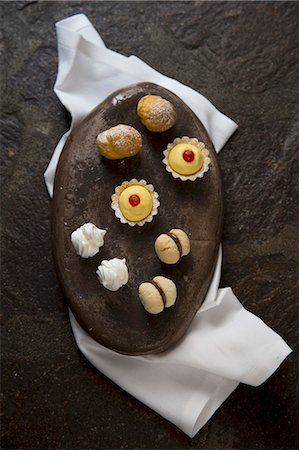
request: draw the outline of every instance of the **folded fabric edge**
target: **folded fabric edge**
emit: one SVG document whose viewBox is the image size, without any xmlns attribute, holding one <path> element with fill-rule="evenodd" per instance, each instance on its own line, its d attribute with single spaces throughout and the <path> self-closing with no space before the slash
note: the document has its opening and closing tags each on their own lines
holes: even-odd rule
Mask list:
<svg viewBox="0 0 299 450">
<path fill-rule="evenodd" d="M 293 351 L 281 337 L 271 329 L 271 330 L 276 336 L 276 342 L 260 351 L 260 358 L 261 363 L 252 367 L 250 371 L 242 378 L 242 383 L 257 387 L 264 383 L 271 376 L 272 376 L 282 363 Z M 267 365 L 263 364 L 263 360 L 267 359 Z M 263 325 L 267 326 L 266 324 Z"/>
<path fill-rule="evenodd" d="M 204 120 L 198 114 L 198 103 L 192 98 L 196 98 L 205 104 L 205 109 L 208 117 L 205 117 L 204 124 L 207 130 L 213 134 L 213 138 L 212 140 L 214 144 L 216 152 L 219 152 L 221 149 L 238 128 L 237 123 L 220 111 L 210 100 L 194 89 L 187 85 L 171 77 L 169 77 L 159 72 L 135 55 L 130 55 L 129 60 L 134 61 L 141 68 L 144 73 L 151 73 L 150 77 L 155 77 L 159 83 L 171 91 L 175 94 L 180 96 L 183 101 L 188 105 L 199 118 L 200 120 Z M 221 123 L 221 127 L 216 128 L 219 123 Z M 215 120 L 215 115 L 217 115 L 217 120 Z M 220 142 L 218 145 L 218 138 Z"/>
<path fill-rule="evenodd" d="M 82 27 L 86 26 L 87 25 L 92 25 L 86 15 L 82 13 L 78 13 L 57 21 L 55 25 L 57 27 L 62 27 L 66 29 L 67 30 L 73 31 L 77 31 Z"/>
<path fill-rule="evenodd" d="M 44 179 L 48 193 L 51 198 L 53 197 L 54 185 L 55 175 L 58 162 L 65 143 L 69 135 L 71 130 L 69 130 L 62 136 L 56 147 L 49 163 L 44 173 Z"/>
<path fill-rule="evenodd" d="M 72 330 L 77 346 L 86 359 L 98 370 L 113 381 L 114 383 L 161 416 L 182 430 L 188 436 L 192 437 L 200 430 L 224 401 L 237 386 L 239 383 L 231 380 L 226 380 L 212 374 L 208 375 L 212 377 L 212 382 L 210 378 L 204 390 L 207 389 L 206 394 L 208 397 L 204 400 L 202 394 L 202 390 L 196 391 L 188 398 L 182 412 L 177 409 L 175 413 L 168 407 L 163 406 L 163 402 L 157 405 L 155 401 L 153 402 L 149 396 L 140 398 L 140 392 L 134 388 L 134 383 L 131 384 L 132 390 L 128 385 L 129 380 L 127 372 L 125 379 L 127 380 L 123 385 L 122 378 L 116 377 L 116 375 L 112 376 L 103 364 L 99 366 L 98 362 L 102 351 L 107 351 L 108 360 L 114 352 L 107 349 L 96 343 L 81 327 L 76 320 L 71 310 L 69 308 L 69 317 Z M 206 383 L 201 378 L 200 372 L 198 378 L 198 383 L 199 387 Z M 99 345 L 100 354 L 95 354 L 96 348 Z M 126 355 L 119 355 L 120 358 L 126 360 Z M 136 362 L 140 359 L 136 356 Z"/>
<path fill-rule="evenodd" d="M 100 46 L 105 47 L 104 41 L 102 39 L 100 35 L 85 14 L 80 13 L 68 17 L 59 21 L 55 25 L 57 30 L 61 29 L 64 33 L 63 34 L 63 39 L 67 38 L 67 43 L 69 41 L 65 32 L 69 33 L 70 32 L 79 34 L 83 36 L 91 42 L 95 43 Z"/>
<path fill-rule="evenodd" d="M 79 13 L 61 20 L 56 23 L 56 28 L 60 28 L 68 32 L 73 32 L 78 34 L 89 43 L 93 46 L 100 47 L 111 52 L 111 50 L 105 47 L 105 45 L 100 35 L 85 14 Z M 230 125 L 230 131 L 232 135 L 237 128 L 239 126 L 233 121 L 221 112 L 207 99 L 198 92 L 175 79 L 165 76 L 134 55 L 131 55 L 128 59 L 137 62 L 145 71 L 150 71 L 157 76 L 166 78 L 175 83 L 180 83 L 185 88 L 189 90 L 189 93 L 199 95 L 221 114 L 226 119 Z M 91 52 L 90 56 L 97 58 L 99 55 L 96 50 Z M 86 34 L 81 30 L 88 28 L 90 28 L 90 33 Z M 68 38 L 64 32 L 60 39 Z M 63 42 L 58 42 L 62 45 L 63 45 Z M 121 54 L 117 53 L 115 54 L 119 55 Z"/>
<path fill-rule="evenodd" d="M 188 86 L 173 78 L 168 77 L 159 72 L 137 57 L 133 55 L 127 57 L 89 40 L 84 35 L 78 35 L 80 38 L 77 44 L 77 51 L 79 51 L 87 57 L 93 62 L 109 64 L 132 77 L 132 83 L 137 82 L 146 82 L 144 81 L 155 82 L 163 86 L 181 97 L 195 113 L 203 123 L 211 138 L 217 152 L 219 152 L 238 127 L 236 123 L 217 109 L 208 99 L 198 92 Z M 55 90 L 57 97 L 61 97 L 60 91 L 63 91 L 63 84 L 67 76 L 66 74 L 62 79 L 55 83 Z M 199 103 L 204 105 L 201 114 L 198 114 L 198 105 L 189 99 L 193 97 L 197 98 Z"/>
<path fill-rule="evenodd" d="M 239 382 L 223 378 L 219 381 L 213 394 L 202 410 L 199 406 L 199 393 L 195 392 L 186 406 L 185 410 L 183 411 L 181 423 L 179 426 L 186 434 L 192 438 L 201 430 L 222 404 L 238 386 Z"/>
</svg>

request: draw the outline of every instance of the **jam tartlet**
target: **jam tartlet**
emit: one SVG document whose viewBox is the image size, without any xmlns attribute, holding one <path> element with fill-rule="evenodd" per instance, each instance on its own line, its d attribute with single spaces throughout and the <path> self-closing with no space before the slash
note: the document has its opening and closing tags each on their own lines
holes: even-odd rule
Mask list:
<svg viewBox="0 0 299 450">
<path fill-rule="evenodd" d="M 139 100 L 137 107 L 137 114 L 141 120 L 142 124 L 151 132 L 162 132 L 166 131 L 172 127 L 175 123 L 177 117 L 175 108 L 173 104 L 167 100 L 157 95 L 146 95 Z"/>
<path fill-rule="evenodd" d="M 145 180 L 139 180 L 133 179 L 130 181 L 124 181 L 120 186 L 116 187 L 114 194 L 111 197 L 112 201 L 111 206 L 114 211 L 116 216 L 122 223 L 126 223 L 132 226 L 138 225 L 142 226 L 147 222 L 151 222 L 154 216 L 158 214 L 158 208 L 160 204 L 158 197 L 158 193 L 154 191 L 154 188 L 152 184 L 147 184 Z"/>
<path fill-rule="evenodd" d="M 210 160 L 209 156 L 209 152 L 205 147 L 204 143 L 200 142 L 195 138 L 191 138 L 184 136 L 184 137 L 175 139 L 172 143 L 168 144 L 167 149 L 163 152 L 164 156 L 163 162 L 166 166 L 166 170 L 171 173 L 174 178 L 178 178 L 184 181 L 190 180 L 193 181 L 198 178 L 202 178 L 209 169 Z"/>
</svg>

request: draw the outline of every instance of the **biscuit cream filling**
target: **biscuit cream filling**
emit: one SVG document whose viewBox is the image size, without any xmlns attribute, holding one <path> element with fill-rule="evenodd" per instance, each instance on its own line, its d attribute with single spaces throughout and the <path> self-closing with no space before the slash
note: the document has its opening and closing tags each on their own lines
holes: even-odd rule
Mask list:
<svg viewBox="0 0 299 450">
<path fill-rule="evenodd" d="M 146 218 L 151 212 L 153 207 L 153 202 L 151 193 L 144 187 L 139 185 L 133 185 L 123 190 L 119 197 L 119 206 L 122 213 L 126 219 L 133 222 L 137 222 L 142 220 Z"/>
</svg>

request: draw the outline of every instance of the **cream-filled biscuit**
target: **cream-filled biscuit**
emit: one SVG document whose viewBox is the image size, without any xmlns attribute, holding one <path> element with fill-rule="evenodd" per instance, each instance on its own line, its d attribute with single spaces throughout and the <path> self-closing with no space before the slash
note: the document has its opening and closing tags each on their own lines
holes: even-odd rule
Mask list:
<svg viewBox="0 0 299 450">
<path fill-rule="evenodd" d="M 175 283 L 171 280 L 165 277 L 161 276 L 157 276 L 149 281 L 142 283 L 139 287 L 138 291 L 140 300 L 142 304 L 146 311 L 152 314 L 157 314 L 163 311 L 164 309 L 174 305 L 177 297 L 177 289 Z"/>
<path fill-rule="evenodd" d="M 167 264 L 173 264 L 177 263 L 182 256 L 187 256 L 190 252 L 190 241 L 187 235 L 183 230 L 179 229 L 171 229 L 168 233 L 164 233 L 159 236 L 156 240 L 154 245 L 156 254 L 161 261 Z"/>
</svg>

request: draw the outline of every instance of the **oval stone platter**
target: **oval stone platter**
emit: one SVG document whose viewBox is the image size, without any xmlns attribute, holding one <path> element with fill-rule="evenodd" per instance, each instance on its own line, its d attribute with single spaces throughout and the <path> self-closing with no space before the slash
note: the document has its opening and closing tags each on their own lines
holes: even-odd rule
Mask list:
<svg viewBox="0 0 299 450">
<path fill-rule="evenodd" d="M 115 351 L 130 355 L 150 354 L 165 351 L 182 338 L 203 301 L 209 286 L 215 265 L 222 232 L 223 214 L 223 198 L 220 172 L 215 151 L 204 126 L 180 98 L 160 86 L 150 83 L 140 83 L 115 92 L 91 112 L 73 131 L 66 142 L 57 167 L 54 190 L 53 211 L 53 242 L 55 263 L 59 279 L 67 302 L 79 324 L 99 343 Z M 161 205 L 152 222 L 140 227 L 121 223 L 115 216 L 111 206 L 111 197 L 116 186 L 131 178 L 143 179 L 152 184 L 158 193 Z M 174 179 L 162 163 L 163 151 L 175 138 L 184 136 L 195 137 L 209 149 L 211 161 L 210 168 L 203 178 L 193 182 Z M 141 133 L 143 141 L 142 151 L 134 157 L 111 161 L 102 157 L 97 150 L 95 143 L 97 133 L 121 123 L 133 126 Z M 155 94 L 167 99 L 175 105 L 177 113 L 177 122 L 169 131 L 162 133 L 150 133 L 141 123 L 135 109 L 140 98 L 148 94 Z M 139 300 L 138 288 L 141 283 L 151 279 L 157 275 L 167 276 L 177 284 L 178 296 L 175 305 L 156 315 L 147 314 Z M 191 252 L 175 265 L 164 265 L 157 257 L 154 250 L 154 243 L 159 234 L 166 232 L 173 228 L 180 228 L 186 231 L 191 240 Z M 73 230 L 87 222 L 93 222 L 97 227 L 106 229 L 105 244 L 94 258 L 84 259 L 77 255 L 69 238 Z M 96 270 L 103 259 L 126 258 L 129 274 L 129 282 L 115 293 L 107 290 L 97 281 Z"/>
</svg>

